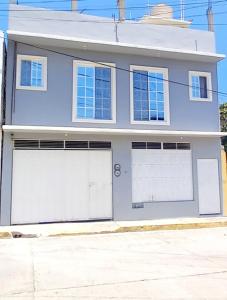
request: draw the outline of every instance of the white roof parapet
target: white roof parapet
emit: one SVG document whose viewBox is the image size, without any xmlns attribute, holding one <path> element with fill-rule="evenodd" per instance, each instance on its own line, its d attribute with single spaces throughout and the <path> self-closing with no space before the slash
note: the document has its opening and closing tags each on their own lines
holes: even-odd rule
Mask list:
<svg viewBox="0 0 227 300">
<path fill-rule="evenodd" d="M 43 43 L 47 43 L 51 46 L 75 48 L 81 43 L 87 43 L 83 46 L 91 50 L 151 56 L 165 58 L 169 58 L 198 61 L 216 62 L 224 57 L 216 53 L 215 38 L 214 33 L 197 29 L 181 28 L 167 25 L 147 24 L 140 21 L 132 21 L 116 22 L 110 18 L 87 15 L 85 10 L 84 14 L 76 11 L 55 11 L 28 6 L 18 5 L 11 5 L 9 16 L 9 38 L 25 39 L 37 44 Z M 79 31 L 74 29 L 79 27 Z"/>
<path fill-rule="evenodd" d="M 174 48 L 155 47 L 143 45 L 138 45 L 126 43 L 87 39 L 74 37 L 57 35 L 38 33 L 16 31 L 12 30 L 8 30 L 7 33 L 9 38 L 18 42 L 27 43 L 32 45 L 45 46 L 55 46 L 62 47 L 62 41 L 65 47 L 72 48 L 84 49 L 85 45 L 87 50 L 102 51 L 113 52 L 113 50 L 117 53 L 127 53 L 152 56 L 157 57 L 170 58 L 174 59 L 198 61 L 211 62 L 217 62 L 225 58 L 225 54 L 218 54 L 214 53 L 176 49 Z"/>
<path fill-rule="evenodd" d="M 160 130 L 142 130 L 138 129 L 108 128 L 91 128 L 65 127 L 43 126 L 38 126 L 16 125 L 3 125 L 3 132 L 14 133 L 61 133 L 65 134 L 69 133 L 76 134 L 89 134 L 106 135 L 104 134 L 111 135 L 117 135 L 150 136 L 173 136 L 202 137 L 220 137 L 227 136 L 227 132 L 214 132 L 192 131 L 182 131 Z"/>
</svg>

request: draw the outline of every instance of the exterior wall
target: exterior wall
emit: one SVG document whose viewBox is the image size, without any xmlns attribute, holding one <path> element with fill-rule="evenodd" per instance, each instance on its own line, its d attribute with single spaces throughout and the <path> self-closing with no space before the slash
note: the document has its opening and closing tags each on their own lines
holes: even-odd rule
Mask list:
<svg viewBox="0 0 227 300">
<path fill-rule="evenodd" d="M 111 128 L 163 130 L 219 131 L 219 111 L 217 94 L 213 92 L 213 102 L 203 102 L 189 101 L 189 87 L 172 83 L 179 82 L 189 84 L 189 71 L 211 72 L 212 76 L 212 89 L 217 91 L 217 72 L 215 63 L 196 62 L 126 54 L 97 52 L 86 50 L 80 50 L 63 48 L 48 48 L 68 55 L 63 55 L 20 43 L 16 43 L 8 40 L 8 50 L 6 88 L 6 124 L 20 125 L 55 126 Z M 113 176 L 113 220 L 137 220 L 158 218 L 199 216 L 197 172 L 197 159 L 204 158 L 214 158 L 219 160 L 219 173 L 221 177 L 220 139 L 216 138 L 149 137 L 115 136 L 98 136 L 69 134 L 12 134 L 4 133 L 2 182 L 1 195 L 0 225 L 10 225 L 11 206 L 13 155 L 13 138 L 32 139 L 106 140 L 112 142 L 113 156 L 113 164 L 121 164 L 122 172 L 120 177 Z M 132 65 L 168 68 L 169 77 L 170 113 L 170 125 L 149 125 L 130 124 L 130 73 L 122 70 L 116 70 L 116 85 L 117 99 L 116 124 L 88 123 L 72 122 L 73 80 L 73 59 L 70 55 L 87 60 L 116 64 L 117 67 L 129 70 Z M 131 145 L 132 141 L 190 142 L 192 146 L 194 201 L 160 202 L 145 203 L 144 208 L 132 209 L 132 186 Z M 213 34 L 190 30 L 180 29 L 166 27 L 166 32 L 162 26 L 151 26 L 151 31 L 146 25 L 129 28 L 127 24 L 120 25 L 118 33 L 121 42 L 141 43 L 154 46 L 171 47 L 182 49 L 215 52 Z M 48 88 L 46 92 L 41 91 L 15 90 L 15 82 L 16 54 L 44 56 L 48 57 Z M 22 19 L 10 18 L 10 30 L 41 32 L 64 35 L 67 28 L 66 22 L 59 33 L 60 28 L 56 26 L 47 26 L 46 22 L 29 22 Z M 88 38 L 96 35 L 107 40 L 115 41 L 112 25 L 104 26 L 99 24 L 91 30 L 91 26 L 84 22 L 80 31 L 85 33 L 82 37 Z M 70 35 L 79 34 L 70 23 Z M 143 28 L 144 32 L 135 34 L 132 28 Z M 222 185 L 220 179 L 221 202 L 222 204 Z M 138 40 L 133 40 L 137 34 Z M 95 32 L 100 31 L 100 36 Z"/>
<path fill-rule="evenodd" d="M 220 177 L 221 179 L 221 168 L 220 145 L 219 139 L 209 138 L 172 138 L 163 137 L 156 138 L 146 137 L 140 138 L 138 137 L 134 138 L 130 136 L 126 137 L 121 137 L 77 135 L 49 135 L 19 134 L 15 134 L 13 138 L 43 139 L 102 140 L 111 141 L 113 152 L 113 165 L 117 163 L 121 165 L 122 171 L 120 178 L 113 175 L 113 216 L 114 220 L 136 220 L 162 218 L 199 216 L 198 196 L 197 173 L 196 160 L 200 158 L 213 158 L 218 159 L 219 163 Z M 164 202 L 145 203 L 143 209 L 132 209 L 132 188 L 131 151 L 131 141 L 150 141 L 183 142 L 190 142 L 192 147 L 193 176 L 194 196 L 194 201 Z M 8 134 L 5 134 L 4 141 L 3 181 L 1 195 L 2 199 L 1 208 L 1 219 L 0 224 L 5 225 L 10 225 L 11 198 L 12 176 L 12 166 L 13 168 L 12 156 L 13 144 L 12 137 Z M 220 190 L 222 195 L 222 184 L 220 179 Z"/>
<path fill-rule="evenodd" d="M 184 130 L 209 131 L 219 131 L 219 115 L 217 94 L 213 93 L 213 102 L 198 102 L 189 100 L 189 87 L 169 82 L 170 102 L 170 125 L 153 126 L 149 125 L 134 125 L 130 124 L 130 76 L 129 72 L 118 70 L 116 71 L 117 103 L 117 124 L 72 123 L 73 75 L 73 58 L 42 50 L 29 46 L 23 45 L 18 43 L 15 49 L 14 43 L 9 41 L 8 50 L 7 79 L 7 117 L 6 124 L 29 125 L 65 126 L 84 127 L 99 127 L 120 128 L 145 129 Z M 61 49 L 53 49 L 59 51 L 85 59 L 110 63 L 115 63 L 117 67 L 123 68 L 129 70 L 130 65 L 136 65 L 168 68 L 170 81 L 181 82 L 189 84 L 189 71 L 203 71 L 212 73 L 212 86 L 213 90 L 217 90 L 217 81 L 216 64 L 200 63 L 196 62 L 171 60 L 147 57 L 117 54 L 108 54 L 100 52 L 95 52 Z M 14 50 L 18 54 L 48 56 L 48 92 L 19 90 L 12 91 L 14 56 Z"/>
</svg>

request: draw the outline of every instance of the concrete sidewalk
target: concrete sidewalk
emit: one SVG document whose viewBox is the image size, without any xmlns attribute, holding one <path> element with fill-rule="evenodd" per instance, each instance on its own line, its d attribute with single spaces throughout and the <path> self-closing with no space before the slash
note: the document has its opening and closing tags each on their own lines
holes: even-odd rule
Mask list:
<svg viewBox="0 0 227 300">
<path fill-rule="evenodd" d="M 165 230 L 195 229 L 221 227 L 227 227 L 227 217 L 210 217 L 208 218 L 190 218 L 168 219 L 138 221 L 116 221 L 94 222 L 83 222 L 61 223 L 47 224 L 25 225 L 4 226 L 0 227 L 0 238 L 18 238 L 23 237 L 27 238 L 38 237 L 44 237 L 67 236 L 80 235 L 101 234 L 112 233 L 135 232 L 142 231 Z"/>
</svg>

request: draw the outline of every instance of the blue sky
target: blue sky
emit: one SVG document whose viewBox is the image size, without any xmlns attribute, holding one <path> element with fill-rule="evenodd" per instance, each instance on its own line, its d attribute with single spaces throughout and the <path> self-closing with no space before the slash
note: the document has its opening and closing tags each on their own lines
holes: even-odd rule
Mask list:
<svg viewBox="0 0 227 300">
<path fill-rule="evenodd" d="M 217 52 L 227 55 L 227 5 L 227 0 L 213 0 L 213 8 L 215 15 L 215 27 L 217 46 Z M 207 30 L 206 9 L 207 7 L 206 0 L 185 0 L 185 16 L 186 20 L 192 20 L 194 25 L 190 27 L 205 30 Z M 127 18 L 138 18 L 142 16 L 146 13 L 148 13 L 148 6 L 162 2 L 173 6 L 175 12 L 175 16 L 179 17 L 180 12 L 179 7 L 180 0 L 165 1 L 165 0 L 160 1 L 154 0 L 126 0 L 127 14 Z M 85 13 L 111 17 L 115 14 L 118 14 L 116 9 L 101 10 L 104 8 L 112 8 L 116 7 L 116 0 L 79 0 L 78 9 L 84 9 Z M 44 7 L 54 9 L 70 9 L 70 0 L 18 0 L 20 4 L 29 3 L 26 5 L 33 5 L 39 7 Z M 219 91 L 226 92 L 227 94 L 227 58 L 223 61 L 218 64 L 219 79 Z M 0 0 L 0 27 L 3 31 L 7 29 L 7 12 L 5 11 L 8 7 L 7 0 Z M 219 102 L 227 102 L 227 97 L 219 96 Z M 100 10 L 85 11 L 89 8 L 100 9 Z M 136 7 L 145 7 L 143 8 L 135 8 Z M 37 3 L 30 4 L 35 1 Z M 226 25 L 217 25 L 219 24 L 226 24 Z"/>
</svg>

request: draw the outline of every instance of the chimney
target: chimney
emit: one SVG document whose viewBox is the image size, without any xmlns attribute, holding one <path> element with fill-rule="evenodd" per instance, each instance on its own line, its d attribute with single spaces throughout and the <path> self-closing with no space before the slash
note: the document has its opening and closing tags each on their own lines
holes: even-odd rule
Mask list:
<svg viewBox="0 0 227 300">
<path fill-rule="evenodd" d="M 208 30 L 212 32 L 214 32 L 214 17 L 212 9 L 212 1 L 210 0 L 208 2 L 207 16 L 208 24 Z"/>
<path fill-rule="evenodd" d="M 77 11 L 77 0 L 71 0 L 71 10 L 73 11 Z"/>
<path fill-rule="evenodd" d="M 125 0 L 117 0 L 117 4 L 119 9 L 119 19 L 120 21 L 124 21 L 125 19 Z"/>
</svg>

